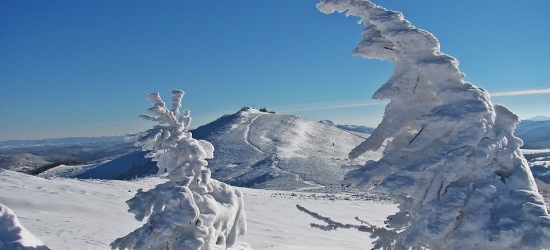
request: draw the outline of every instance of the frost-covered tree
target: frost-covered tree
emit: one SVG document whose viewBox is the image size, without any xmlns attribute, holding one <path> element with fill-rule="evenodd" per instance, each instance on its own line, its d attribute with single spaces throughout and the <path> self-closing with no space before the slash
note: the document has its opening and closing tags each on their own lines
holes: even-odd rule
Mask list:
<svg viewBox="0 0 550 250">
<path fill-rule="evenodd" d="M 371 227 L 376 248 L 415 249 L 425 247 L 437 249 L 538 249 L 550 247 L 550 218 L 543 200 L 539 194 L 528 165 L 519 148 L 523 142 L 511 133 L 520 119 L 504 106 L 492 104 L 488 92 L 464 81 L 464 74 L 459 71 L 457 59 L 440 52 L 439 41 L 430 33 L 413 27 L 399 12 L 389 11 L 368 1 L 344 0 L 322 0 L 317 7 L 324 13 L 340 12 L 359 17 L 366 27 L 362 32 L 362 40 L 353 53 L 358 56 L 389 61 L 395 64 L 393 75 L 374 95 L 373 99 L 390 99 L 382 121 L 369 138 L 350 153 L 350 159 L 354 159 L 366 151 L 379 149 L 387 141 L 383 157 L 348 173 L 344 182 L 394 196 L 400 211 L 386 219 L 386 228 Z"/>
<path fill-rule="evenodd" d="M 242 193 L 225 184 L 210 178 L 211 174 L 206 159 L 213 158 L 214 146 L 207 141 L 193 139 L 191 133 L 185 131 L 191 120 L 189 110 L 185 110 L 183 115 L 178 116 L 184 91 L 174 90 L 172 94 L 172 108 L 168 109 L 158 93 L 147 95 L 148 100 L 155 105 L 148 111 L 155 115 L 140 115 L 144 119 L 154 121 L 160 124 L 151 129 L 136 135 L 137 139 L 136 145 L 141 146 L 143 151 L 150 151 L 146 156 L 156 161 L 159 168 L 159 175 L 167 174 L 169 181 L 158 185 L 153 189 L 146 191 L 139 189 L 134 197 L 126 202 L 130 207 L 129 212 L 134 213 L 137 220 L 141 221 L 148 217 L 144 225 L 127 235 L 114 241 L 110 246 L 115 249 L 223 249 L 234 245 L 237 241 L 237 237 L 246 233 L 246 224 Z"/>
<path fill-rule="evenodd" d="M 19 221 L 15 213 L 8 207 L 0 203 L 0 249 L 36 250 L 47 250 L 51 249 L 46 246 L 23 226 Z"/>
</svg>

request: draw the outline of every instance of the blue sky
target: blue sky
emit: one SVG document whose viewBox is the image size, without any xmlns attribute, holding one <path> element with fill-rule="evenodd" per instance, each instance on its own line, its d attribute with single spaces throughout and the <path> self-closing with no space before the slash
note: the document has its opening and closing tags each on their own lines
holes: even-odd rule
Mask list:
<svg viewBox="0 0 550 250">
<path fill-rule="evenodd" d="M 172 89 L 184 89 L 183 107 L 191 110 L 194 127 L 209 122 L 224 114 L 236 113 L 243 106 L 264 107 L 281 113 L 294 114 L 313 120 L 330 119 L 337 123 L 376 126 L 383 114 L 384 104 L 370 100 L 371 95 L 391 74 L 393 65 L 376 60 L 368 60 L 352 56 L 351 52 L 359 41 L 362 27 L 355 18 L 348 18 L 340 14 L 324 15 L 315 8 L 316 1 L 303 0 L 227 1 L 59 1 L 2 0 L 0 4 L 0 98 L 0 140 L 49 138 L 75 136 L 121 135 L 145 130 L 155 124 L 136 118 L 152 105 L 144 98 L 147 93 L 158 92 L 168 101 Z M 502 0 L 486 0 L 444 1 L 428 0 L 406 1 L 383 0 L 374 2 L 389 9 L 401 11 L 415 26 L 431 32 L 440 40 L 442 52 L 458 58 L 468 81 L 491 92 L 493 102 L 507 105 L 523 119 L 539 115 L 550 116 L 550 74 L 548 59 L 550 55 L 550 23 L 547 18 L 550 2 L 545 0 L 516 1 Z M 540 94 L 525 94 L 527 90 L 542 90 Z"/>
</svg>

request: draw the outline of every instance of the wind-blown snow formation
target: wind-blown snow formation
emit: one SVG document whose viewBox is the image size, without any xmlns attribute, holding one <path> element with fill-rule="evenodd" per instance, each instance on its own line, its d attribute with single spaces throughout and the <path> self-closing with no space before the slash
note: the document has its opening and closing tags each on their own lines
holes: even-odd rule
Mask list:
<svg viewBox="0 0 550 250">
<path fill-rule="evenodd" d="M 47 250 L 50 248 L 47 247 L 38 239 L 24 227 L 20 223 L 15 213 L 11 209 L 4 205 L 0 203 L 0 249 L 15 249 L 28 250 L 32 249 L 41 250 Z"/>
<path fill-rule="evenodd" d="M 185 131 L 191 120 L 189 110 L 185 110 L 183 115 L 178 118 L 181 102 L 184 92 L 180 90 L 173 90 L 172 95 L 172 109 L 168 109 L 158 93 L 151 94 L 146 97 L 155 105 L 148 110 L 156 116 L 140 115 L 144 119 L 154 121 L 168 125 L 158 125 L 147 131 L 137 135 L 138 139 L 136 144 L 142 146 L 143 151 L 150 151 L 146 156 L 158 162 L 159 174 L 168 173 L 168 182 L 158 185 L 153 189 L 144 192 L 140 188 L 134 197 L 126 202 L 130 207 L 129 211 L 135 214 L 135 218 L 140 221 L 148 217 L 147 223 L 124 237 L 117 239 L 111 244 L 112 248 L 129 249 L 214 249 L 230 247 L 237 243 L 238 236 L 244 235 L 246 230 L 246 222 L 244 212 L 243 196 L 241 192 L 226 184 L 217 181 L 210 178 L 211 174 L 206 159 L 213 158 L 214 147 L 209 142 L 192 138 L 192 134 Z"/>
<path fill-rule="evenodd" d="M 318 9 L 325 13 L 340 12 L 359 17 L 366 27 L 362 32 L 362 40 L 353 53 L 358 56 L 395 62 L 394 75 L 374 94 L 373 99 L 390 99 L 382 121 L 367 140 L 351 151 L 349 157 L 353 159 L 366 152 L 380 148 L 385 140 L 391 140 L 386 146 L 383 157 L 347 174 L 346 182 L 393 195 L 398 202 L 400 211 L 386 220 L 387 228 L 380 228 L 373 233 L 377 236 L 376 247 L 406 248 L 428 247 L 434 249 L 523 249 L 527 248 L 538 249 L 550 246 L 550 218 L 527 164 L 519 149 L 523 142 L 511 134 L 519 120 L 516 115 L 503 106 L 491 103 L 488 93 L 484 90 L 464 81 L 464 74 L 459 71 L 457 59 L 440 52 L 439 41 L 429 32 L 415 28 L 399 12 L 389 11 L 368 1 L 342 0 L 325 0 L 318 3 Z"/>
</svg>

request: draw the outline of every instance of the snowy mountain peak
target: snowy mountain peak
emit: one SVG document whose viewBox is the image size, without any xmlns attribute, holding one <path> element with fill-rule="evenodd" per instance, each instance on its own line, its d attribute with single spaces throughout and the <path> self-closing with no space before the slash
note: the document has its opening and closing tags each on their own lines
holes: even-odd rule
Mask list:
<svg viewBox="0 0 550 250">
<path fill-rule="evenodd" d="M 259 111 L 253 108 L 247 107 L 246 106 L 240 109 L 242 110 L 239 111 L 244 112 L 259 112 Z"/>
<path fill-rule="evenodd" d="M 277 190 L 312 190 L 335 191 L 341 190 L 340 182 L 351 166 L 347 156 L 348 152 L 366 138 L 369 134 L 340 129 L 330 125 L 312 121 L 295 116 L 261 111 L 246 107 L 231 115 L 225 115 L 210 123 L 190 131 L 194 138 L 211 142 L 215 149 L 213 159 L 208 160 L 208 166 L 214 178 L 232 185 Z M 135 152 L 122 157 L 77 171 L 66 168 L 52 169 L 42 176 L 61 176 L 97 179 L 131 179 L 156 172 L 156 165 L 148 158 L 144 158 L 144 152 Z M 357 159 L 353 164 L 362 164 L 369 160 L 375 160 L 381 157 L 381 152 L 372 152 Z"/>
<path fill-rule="evenodd" d="M 233 185 L 269 189 L 289 190 L 327 188 L 331 189 L 338 188 L 346 170 L 341 167 L 348 164 L 347 153 L 355 146 L 365 139 L 368 135 L 339 129 L 335 127 L 294 116 L 260 111 L 250 108 L 244 108 L 235 114 L 222 116 L 215 121 L 200 127 L 192 131 L 194 138 L 210 141 L 215 146 L 214 159 L 209 161 L 209 166 L 215 178 Z M 364 156 L 357 161 L 361 162 L 381 157 L 378 151 Z"/>
</svg>

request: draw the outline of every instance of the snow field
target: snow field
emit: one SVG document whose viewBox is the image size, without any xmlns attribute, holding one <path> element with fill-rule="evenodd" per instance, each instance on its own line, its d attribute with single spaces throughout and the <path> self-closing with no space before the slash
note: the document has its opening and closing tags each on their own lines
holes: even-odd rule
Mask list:
<svg viewBox="0 0 550 250">
<path fill-rule="evenodd" d="M 0 202 L 12 209 L 19 218 L 20 223 L 51 249 L 109 249 L 109 245 L 113 240 L 130 232 L 143 224 L 134 219 L 132 214 L 127 212 L 128 208 L 125 201 L 133 197 L 138 188 L 149 189 L 166 180 L 155 177 L 140 179 L 136 181 L 114 181 L 82 180 L 58 178 L 54 179 L 45 179 L 10 171 L 0 171 Z M 312 228 L 308 224 L 319 222 L 296 209 L 297 204 L 342 222 L 357 223 L 352 219 L 356 216 L 375 225 L 383 225 L 383 221 L 387 215 L 395 213 L 397 209 L 395 205 L 387 202 L 325 198 L 309 193 L 289 192 L 236 188 L 244 193 L 245 209 L 248 226 L 247 235 L 238 239 L 244 243 L 233 249 L 239 249 L 249 244 L 252 249 L 368 249 L 372 247 L 368 234 L 350 230 L 339 230 L 327 232 Z"/>
<path fill-rule="evenodd" d="M 125 201 L 131 198 L 139 187 L 147 188 L 154 186 L 155 179 L 150 179 L 146 181 L 129 182 L 117 181 L 87 181 L 72 179 L 45 179 L 9 171 L 1 171 L 0 176 L 0 202 L 9 207 L 16 213 L 22 225 L 52 249 L 107 249 L 111 241 L 133 230 L 141 224 L 133 218 L 132 214 L 128 213 Z"/>
<path fill-rule="evenodd" d="M 255 249 L 372 249 L 371 240 L 368 234 L 353 230 L 342 229 L 334 231 L 323 231 L 309 226 L 310 223 L 320 223 L 308 215 L 297 210 L 296 205 L 298 204 L 323 215 L 344 223 L 360 224 L 354 219 L 357 215 L 360 219 L 365 220 L 372 224 L 381 226 L 387 215 L 397 211 L 396 205 L 386 202 L 378 202 L 372 201 L 335 199 L 312 195 L 311 193 L 289 192 L 274 191 L 270 190 L 240 189 L 245 195 L 245 207 L 248 225 L 248 234 L 240 239 L 247 242 Z"/>
</svg>

